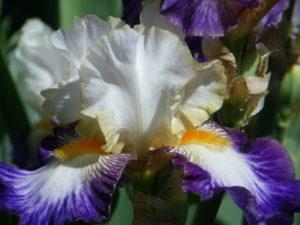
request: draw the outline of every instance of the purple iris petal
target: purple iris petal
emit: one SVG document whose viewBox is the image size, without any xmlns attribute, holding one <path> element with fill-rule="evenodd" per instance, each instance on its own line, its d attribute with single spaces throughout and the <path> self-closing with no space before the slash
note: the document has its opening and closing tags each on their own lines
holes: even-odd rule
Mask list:
<svg viewBox="0 0 300 225">
<path fill-rule="evenodd" d="M 20 224 L 25 225 L 53 225 L 62 225 L 79 220 L 87 222 L 96 221 L 100 222 L 106 219 L 109 213 L 112 195 L 121 176 L 124 169 L 131 157 L 126 154 L 118 154 L 120 155 L 104 156 L 98 161 L 92 158 L 87 158 L 84 160 L 61 165 L 57 162 L 53 162 L 44 167 L 34 171 L 27 171 L 13 168 L 0 162 L 0 210 L 9 211 L 20 216 Z M 87 169 L 91 161 L 93 163 L 91 168 Z"/>
<path fill-rule="evenodd" d="M 133 159 L 132 155 L 123 153 L 117 154 L 109 154 L 101 152 L 98 142 L 78 139 L 78 136 L 74 130 L 73 126 L 55 129 L 53 135 L 46 138 L 40 147 L 40 154 L 43 160 L 48 162 L 48 164 L 33 171 L 29 171 L 15 168 L 0 162 L 0 210 L 8 211 L 17 215 L 20 217 L 20 224 L 25 225 L 62 225 L 80 220 L 87 222 L 95 221 L 100 222 L 106 219 L 110 211 L 112 196 L 126 166 Z M 52 153 L 58 151 L 59 148 L 63 155 L 56 155 L 57 158 L 52 157 Z"/>
<path fill-rule="evenodd" d="M 293 212 L 300 210 L 300 181 L 296 181 L 293 164 L 289 156 L 283 147 L 278 142 L 268 138 L 261 138 L 256 140 L 252 143 L 248 143 L 245 133 L 232 129 L 226 129 L 218 128 L 216 124 L 208 124 L 202 130 L 210 139 L 195 143 L 172 149 L 163 150 L 174 154 L 173 165 L 183 167 L 185 172 L 183 187 L 184 191 L 199 193 L 202 200 L 206 200 L 211 198 L 222 191 L 227 191 L 236 203 L 244 212 L 248 222 L 250 225 L 265 224 L 278 224 L 285 225 L 292 224 L 292 218 Z M 222 143 L 227 136 L 230 141 L 230 146 L 222 147 L 217 143 Z M 215 144 L 210 144 L 211 138 L 216 138 Z"/>
<path fill-rule="evenodd" d="M 139 24 L 140 20 L 140 14 L 142 10 L 142 0 L 122 0 L 123 4 L 123 15 L 122 20 L 123 20 L 128 24 L 131 26 L 138 24 Z"/>
<path fill-rule="evenodd" d="M 279 0 L 275 5 L 267 14 L 262 20 L 263 25 L 269 27 L 273 27 L 277 25 L 281 21 L 283 13 L 289 6 L 289 0 Z"/>
<path fill-rule="evenodd" d="M 258 4 L 257 0 L 164 0 L 161 7 L 161 13 L 169 18 L 171 22 L 182 29 L 184 33 L 188 35 L 195 36 L 203 36 L 216 37 L 223 36 L 225 32 L 236 25 L 237 25 L 239 17 L 243 11 L 247 8 L 256 6 Z"/>
<path fill-rule="evenodd" d="M 254 196 L 252 196 L 250 192 L 243 188 L 237 187 L 229 187 L 224 189 L 231 196 L 234 201 L 242 210 L 246 212 L 245 215 L 249 225 L 255 225 L 259 224 L 270 225 L 292 225 L 293 223 L 293 216 L 288 212 L 271 213 L 267 215 L 266 215 L 262 218 L 258 219 L 259 216 L 261 216 L 257 210 L 256 209 L 256 201 Z"/>
</svg>

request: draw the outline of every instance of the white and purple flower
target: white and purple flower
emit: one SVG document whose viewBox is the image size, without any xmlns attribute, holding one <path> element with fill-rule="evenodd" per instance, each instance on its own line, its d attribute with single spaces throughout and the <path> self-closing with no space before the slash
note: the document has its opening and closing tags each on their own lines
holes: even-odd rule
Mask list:
<svg viewBox="0 0 300 225">
<path fill-rule="evenodd" d="M 295 174 L 293 165 L 291 159 L 283 147 L 276 141 L 269 138 L 261 138 L 249 143 L 246 136 L 243 132 L 233 129 L 224 129 L 215 123 L 209 122 L 198 128 L 198 129 L 186 132 L 182 138 L 180 145 L 174 148 L 161 150 L 175 156 L 172 164 L 184 168 L 184 174 L 183 189 L 188 192 L 198 192 L 202 200 L 206 200 L 223 191 L 226 191 L 237 205 L 242 209 L 247 220 L 248 224 L 292 224 L 293 220 L 291 214 L 292 211 L 299 211 L 299 192 L 300 182 L 295 180 Z"/>
<path fill-rule="evenodd" d="M 201 63 L 194 59 L 185 42 L 173 33 L 153 26 L 150 28 L 142 24 L 131 28 L 118 19 L 110 18 L 107 23 L 91 15 L 81 19 L 76 19 L 74 30 L 59 30 L 52 35 L 52 44 L 69 63 L 59 83 L 41 93 L 46 99 L 43 105 L 49 116 L 59 121 L 59 126 L 54 131 L 53 135 L 44 139 L 40 146 L 39 153 L 43 167 L 33 171 L 20 170 L 0 162 L 0 210 L 7 210 L 20 216 L 20 224 L 27 225 L 34 224 L 38 225 L 53 224 L 61 225 L 78 220 L 89 221 L 102 221 L 108 218 L 112 196 L 117 184 L 129 163 L 134 163 L 138 160 L 147 160 L 150 154 L 165 154 L 173 156 L 173 165 L 183 167 L 185 173 L 182 189 L 186 191 L 199 193 L 203 200 L 211 198 L 217 193 L 224 190 L 230 194 L 238 206 L 243 210 L 250 225 L 259 224 L 271 224 L 275 220 L 281 224 L 291 224 L 293 212 L 300 210 L 300 182 L 295 180 L 293 165 L 288 155 L 278 142 L 268 139 L 259 139 L 249 144 L 245 134 L 236 130 L 226 129 L 212 122 L 208 122 L 209 116 L 221 107 L 226 90 L 226 78 L 222 64 L 218 59 Z"/>
</svg>

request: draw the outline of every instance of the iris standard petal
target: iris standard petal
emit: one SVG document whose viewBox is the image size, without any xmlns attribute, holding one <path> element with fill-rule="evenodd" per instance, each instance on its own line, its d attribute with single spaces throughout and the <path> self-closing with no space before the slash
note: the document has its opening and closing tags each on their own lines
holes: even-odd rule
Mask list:
<svg viewBox="0 0 300 225">
<path fill-rule="evenodd" d="M 117 135 L 121 135 L 122 141 L 127 140 L 126 145 L 134 147 L 136 150 L 149 148 L 149 142 L 156 136 L 160 136 L 170 125 L 172 111 L 171 107 L 174 103 L 179 101 L 184 86 L 192 77 L 196 75 L 195 66 L 196 62 L 185 45 L 180 39 L 170 32 L 153 27 L 149 29 L 140 26 L 138 30 L 125 27 L 107 35 L 101 39 L 92 47 L 89 55 L 81 68 L 80 73 L 82 92 L 82 98 L 83 114 L 98 119 L 102 131 L 106 138 L 106 142 L 110 144 L 111 140 L 115 140 Z"/>
<path fill-rule="evenodd" d="M 206 123 L 197 130 L 187 131 L 184 135 L 178 147 L 172 149 L 166 150 L 175 156 L 173 163 L 184 168 L 185 173 L 183 187 L 185 191 L 196 192 L 200 194 L 202 201 L 212 197 L 217 193 L 224 190 L 228 192 L 236 203 L 244 212 L 249 224 L 273 224 L 269 222 L 280 218 L 281 224 L 290 224 L 292 212 L 300 210 L 300 182 L 294 180 L 294 168 L 291 159 L 285 150 L 278 142 L 268 138 L 264 138 L 258 139 L 249 144 L 245 134 L 239 131 L 231 129 L 224 129 L 214 123 Z"/>
<path fill-rule="evenodd" d="M 103 143 L 90 140 L 77 140 L 71 141 L 57 149 L 52 154 L 57 159 L 52 159 L 47 165 L 34 171 L 29 171 L 13 168 L 3 163 L 0 163 L 0 210 L 4 210 L 16 214 L 20 217 L 20 224 L 25 225 L 53 225 L 51 224 L 62 225 L 79 220 L 87 222 L 94 221 L 100 222 L 106 219 L 110 210 L 110 205 L 113 193 L 125 167 L 129 161 L 134 158 L 128 154 L 102 154 L 100 148 Z"/>
<path fill-rule="evenodd" d="M 101 20 L 95 16 L 86 16 L 83 18 L 77 18 L 74 23 L 75 29 L 62 29 L 55 32 L 52 36 L 52 44 L 68 59 L 70 64 L 68 69 L 65 72 L 59 83 L 52 87 L 42 91 L 42 96 L 46 99 L 43 104 L 44 111 L 53 117 L 54 117 L 61 123 L 66 124 L 74 122 L 80 118 L 80 87 L 78 70 L 89 51 L 89 47 L 94 44 L 95 41 L 108 33 L 125 25 L 120 19 L 109 17 L 107 22 Z"/>
<path fill-rule="evenodd" d="M 197 127 L 201 125 L 206 121 L 207 121 L 210 115 L 218 110 L 222 106 L 223 102 L 223 98 L 226 92 L 226 77 L 224 73 L 224 69 L 221 62 L 217 60 L 199 64 L 198 63 L 197 74 L 185 87 L 185 94 L 177 111 L 173 120 L 177 124 L 173 128 L 173 133 L 179 134 L 180 132 L 177 127 L 179 122 L 186 129 L 193 127 Z"/>
<path fill-rule="evenodd" d="M 9 56 L 9 65 L 16 85 L 21 97 L 25 104 L 26 108 L 32 116 L 32 123 L 36 123 L 41 119 L 42 115 L 41 105 L 43 100 L 42 96 L 40 94 L 41 90 L 48 88 L 55 84 L 56 82 L 60 81 L 66 68 L 68 63 L 51 44 L 50 39 L 52 32 L 53 32 L 51 28 L 38 19 L 32 19 L 27 21 L 21 30 L 20 38 L 17 47 Z"/>
<path fill-rule="evenodd" d="M 216 111 L 222 103 L 225 89 L 225 81 L 224 69 L 217 60 L 206 64 L 199 64 L 192 56 L 184 41 L 171 32 L 155 27 L 148 28 L 142 25 L 137 26 L 133 29 L 116 19 L 111 19 L 108 23 L 112 31 L 102 36 L 86 50 L 85 58 L 79 69 L 79 80 L 75 76 L 62 82 L 57 89 L 49 89 L 42 94 L 46 97 L 44 108 L 64 124 L 74 122 L 82 117 L 97 119 L 102 133 L 106 141 L 105 151 L 117 153 L 124 145 L 135 152 L 144 152 L 155 142 L 167 141 L 175 139 L 173 120 L 176 116 L 178 126 L 182 119 L 186 119 L 194 126 L 198 126 L 208 119 L 208 115 Z M 186 124 L 181 124 L 184 130 Z"/>
<path fill-rule="evenodd" d="M 102 36 L 107 34 L 113 30 L 120 27 L 126 25 L 120 19 L 109 17 L 107 22 L 100 19 L 97 16 L 89 15 L 82 18 L 76 18 L 74 22 L 74 29 L 61 29 L 55 32 L 52 36 L 52 43 L 57 49 L 61 50 L 64 55 L 73 63 L 78 67 L 80 66 L 87 53 L 89 47 L 98 39 Z"/>
<path fill-rule="evenodd" d="M 255 0 L 200 0 L 193 1 L 189 0 L 164 0 L 161 6 L 161 13 L 167 17 L 172 23 L 180 28 L 185 34 L 193 36 L 205 36 L 216 37 L 223 36 L 225 32 L 236 25 L 237 25 L 239 17 L 245 8 L 256 6 L 258 2 Z"/>
<path fill-rule="evenodd" d="M 169 21 L 167 17 L 166 17 L 160 13 L 160 6 L 161 0 L 146 0 L 142 1 L 140 0 L 128 1 L 124 0 L 123 3 L 123 18 L 128 24 L 133 25 L 140 23 L 147 27 L 155 26 L 166 30 L 170 31 L 175 34 L 183 40 L 185 39 L 192 53 L 194 57 L 201 62 L 205 61 L 203 56 L 202 58 L 201 43 L 202 37 L 190 36 L 185 38 L 185 34 L 179 28 Z M 133 5 L 140 8 L 135 8 L 135 10 L 132 10 Z M 136 23 L 132 23 L 133 20 Z"/>
</svg>

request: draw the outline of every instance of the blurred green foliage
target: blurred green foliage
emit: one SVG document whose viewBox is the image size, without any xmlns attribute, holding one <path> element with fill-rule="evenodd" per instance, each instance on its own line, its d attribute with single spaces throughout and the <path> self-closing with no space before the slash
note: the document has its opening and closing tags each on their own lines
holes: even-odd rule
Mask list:
<svg viewBox="0 0 300 225">
<path fill-rule="evenodd" d="M 59 0 L 59 19 L 60 17 L 59 23 L 61 27 L 71 27 L 73 24 L 74 15 L 75 16 L 81 17 L 87 14 L 94 14 L 98 16 L 103 19 L 105 19 L 108 15 L 117 17 L 121 17 L 120 16 L 122 12 L 122 2 L 119 0 Z"/>
<path fill-rule="evenodd" d="M 278 115 L 278 120 L 279 132 L 278 137 L 281 142 L 284 146 L 290 153 L 294 162 L 296 169 L 297 177 L 300 178 L 300 116 L 300 65 L 294 65 L 285 75 L 282 83 L 280 95 L 280 107 Z"/>
<path fill-rule="evenodd" d="M 300 87 L 300 65 L 293 65 L 285 75 L 281 85 L 280 98 L 280 107 L 277 114 L 278 128 L 279 126 L 277 137 L 278 135 L 278 139 L 289 152 L 291 156 L 295 166 L 296 172 L 296 176 L 299 180 L 300 176 Z M 298 213 L 295 218 L 295 224 L 300 225 L 300 216 Z"/>
</svg>

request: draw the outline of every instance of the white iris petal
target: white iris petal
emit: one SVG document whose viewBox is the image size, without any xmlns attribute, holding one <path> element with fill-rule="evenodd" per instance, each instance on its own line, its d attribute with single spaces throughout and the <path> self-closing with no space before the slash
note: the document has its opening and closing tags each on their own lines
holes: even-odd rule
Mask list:
<svg viewBox="0 0 300 225">
<path fill-rule="evenodd" d="M 42 94 L 46 100 L 43 104 L 44 110 L 53 117 L 57 118 L 61 123 L 65 124 L 73 122 L 80 119 L 80 112 L 81 108 L 80 103 L 80 92 L 79 87 L 80 85 L 78 71 L 83 61 L 86 57 L 89 51 L 89 47 L 94 44 L 96 40 L 116 29 L 126 26 L 120 19 L 110 17 L 106 23 L 95 16 L 87 16 L 81 19 L 76 17 L 74 24 L 75 28 L 73 29 L 64 29 L 54 32 L 52 39 L 52 43 L 70 63 L 69 68 L 65 70 L 61 80 L 54 86 L 43 91 Z"/>
<path fill-rule="evenodd" d="M 75 19 L 75 29 L 71 30 L 64 29 L 54 33 L 52 40 L 54 45 L 69 62 L 62 79 L 57 85 L 42 92 L 45 98 L 44 109 L 52 116 L 57 118 L 62 123 L 70 123 L 79 120 L 95 118 L 101 130 L 100 136 L 104 136 L 106 143 L 104 149 L 108 152 L 121 152 L 124 146 L 136 153 L 144 154 L 149 147 L 165 145 L 174 145 L 184 130 L 201 125 L 214 112 L 221 106 L 226 82 L 223 68 L 218 61 L 201 64 L 194 60 L 185 42 L 173 33 L 166 30 L 155 27 L 148 28 L 141 24 L 133 29 L 126 25 L 119 19 L 109 18 L 107 22 L 102 21 L 94 16 L 88 16 L 82 19 Z"/>
<path fill-rule="evenodd" d="M 223 72 L 223 68 L 218 61 L 202 65 L 195 61 L 189 51 L 188 47 L 175 35 L 168 31 L 153 27 L 149 29 L 140 25 L 136 30 L 126 27 L 111 33 L 101 39 L 90 49 L 90 53 L 80 70 L 83 114 L 98 119 L 100 126 L 108 144 L 108 146 L 120 141 L 138 153 L 142 154 L 158 139 L 165 144 L 170 144 L 168 138 L 172 139 L 172 130 L 177 135 L 177 128 L 172 127 L 173 117 L 179 115 L 181 111 L 185 111 L 186 117 L 192 121 L 192 126 L 198 126 L 208 119 L 208 115 L 219 109 L 222 103 L 226 80 Z M 185 123 L 181 122 L 183 129 L 187 128 Z"/>
<path fill-rule="evenodd" d="M 9 64 L 16 86 L 25 105 L 29 115 L 33 115 L 30 117 L 32 123 L 38 122 L 42 117 L 42 113 L 41 106 L 43 99 L 40 94 L 41 90 L 48 88 L 61 80 L 64 71 L 68 64 L 68 63 L 52 45 L 50 39 L 53 32 L 51 28 L 38 19 L 32 19 L 27 21 L 23 27 L 22 26 L 19 42 L 16 48 L 9 56 Z"/>
</svg>

